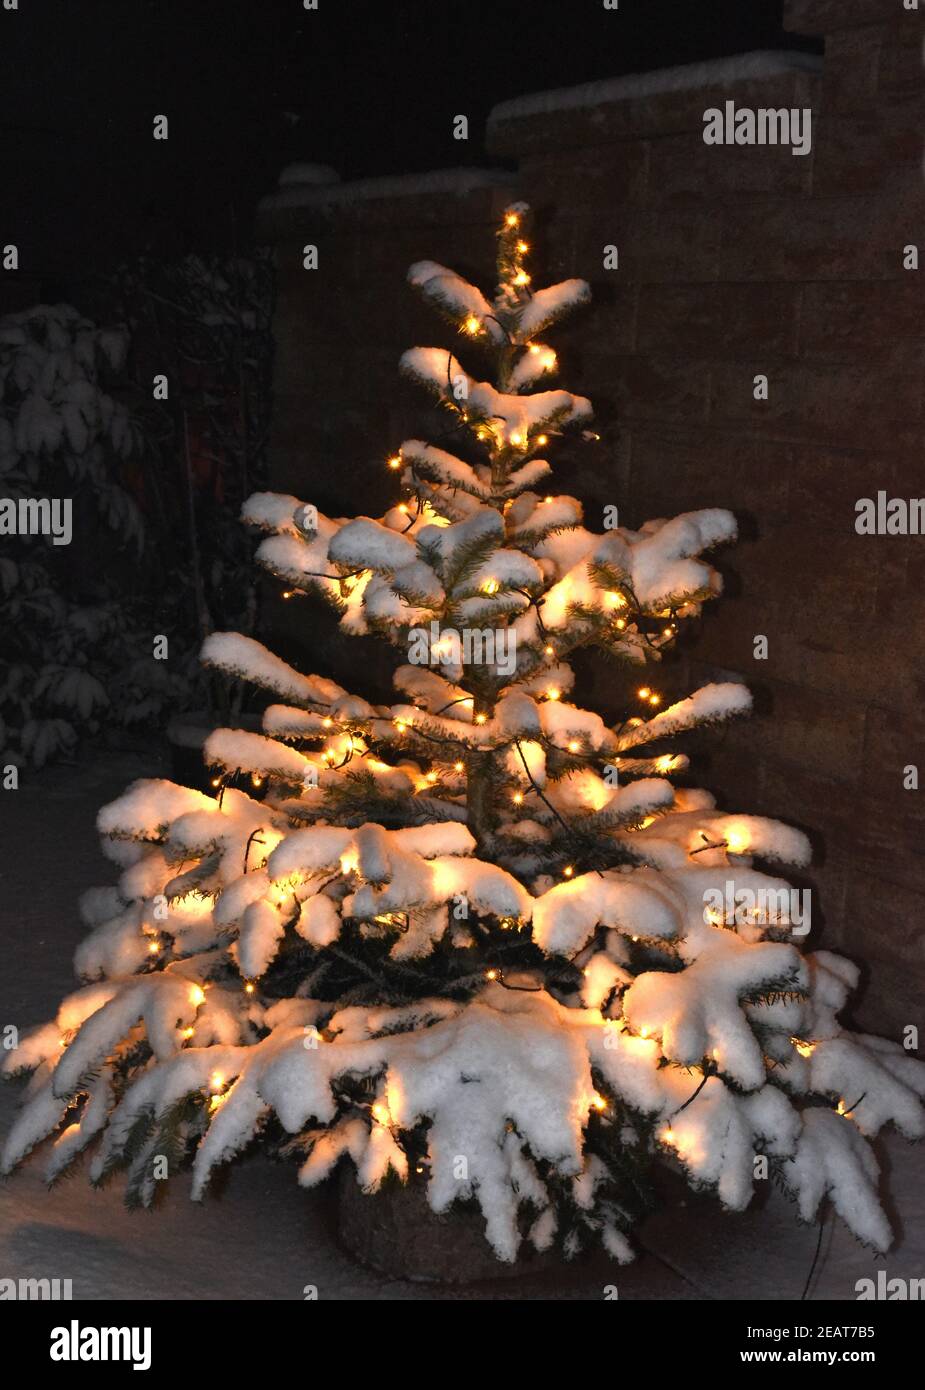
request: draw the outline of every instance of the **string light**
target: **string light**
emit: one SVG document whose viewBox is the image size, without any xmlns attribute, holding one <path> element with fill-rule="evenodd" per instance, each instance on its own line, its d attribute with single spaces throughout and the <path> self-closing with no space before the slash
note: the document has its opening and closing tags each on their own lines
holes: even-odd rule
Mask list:
<svg viewBox="0 0 925 1390">
<path fill-rule="evenodd" d="M 641 687 L 637 693 L 639 699 L 645 701 L 649 699 L 651 694 L 652 693 L 648 687 Z"/>
<path fill-rule="evenodd" d="M 608 1106 L 607 1100 L 596 1091 L 592 1097 L 590 1103 L 592 1108 L 599 1112 L 603 1112 L 607 1110 Z"/>
<path fill-rule="evenodd" d="M 293 597 L 293 593 L 290 589 L 282 592 L 282 598 L 287 601 Z"/>
<path fill-rule="evenodd" d="M 475 722 L 480 725 L 484 725 L 487 721 L 487 714 L 479 712 L 475 716 Z"/>
<path fill-rule="evenodd" d="M 196 1007 L 201 1006 L 205 1000 L 205 993 L 200 985 L 194 984 L 191 988 L 189 995 L 190 1002 Z"/>
<path fill-rule="evenodd" d="M 807 1057 L 811 1056 L 814 1050 L 815 1044 L 794 1037 L 789 1039 L 801 1057 Z"/>
<path fill-rule="evenodd" d="M 559 689 L 555 687 L 550 687 L 546 693 L 547 699 L 551 701 L 559 701 L 561 693 Z"/>
<path fill-rule="evenodd" d="M 562 871 L 565 878 L 571 878 L 574 874 L 575 871 L 573 865 L 566 865 Z"/>
<path fill-rule="evenodd" d="M 397 454 L 390 457 L 387 462 L 389 469 L 396 470 L 403 466 L 403 460 L 400 454 Z"/>
<path fill-rule="evenodd" d="M 148 948 L 148 952 L 153 955 L 158 954 L 161 949 L 161 943 L 155 940 L 149 943 Z"/>
<path fill-rule="evenodd" d="M 510 442 L 514 447 L 521 448 L 525 442 L 525 437 L 521 431 L 514 430 L 510 436 Z"/>
<path fill-rule="evenodd" d="M 263 780 L 259 774 L 253 773 L 251 777 L 252 786 L 256 789 L 262 786 Z"/>
<path fill-rule="evenodd" d="M 529 251 L 529 246 L 527 242 L 522 240 L 517 243 L 516 248 L 519 254 L 525 254 Z"/>
<path fill-rule="evenodd" d="M 524 800 L 524 795 L 520 792 L 514 793 L 512 799 L 515 805 L 521 805 Z"/>
<path fill-rule="evenodd" d="M 747 832 L 741 827 L 734 826 L 725 832 L 725 839 L 727 848 L 730 853 L 737 854 L 741 854 L 745 852 L 748 846 L 749 840 Z"/>
<path fill-rule="evenodd" d="M 463 326 L 465 332 L 470 335 L 477 335 L 481 330 L 482 326 L 480 320 L 474 315 L 469 315 L 466 319 Z"/>
<path fill-rule="evenodd" d="M 222 779 L 221 776 L 216 776 L 211 779 L 211 784 L 215 789 L 221 786 Z"/>
<path fill-rule="evenodd" d="M 371 1108 L 371 1112 L 374 1119 L 380 1124 L 387 1125 L 391 1118 L 388 1107 L 383 1101 L 377 1101 Z"/>
<path fill-rule="evenodd" d="M 333 727 L 334 720 L 329 716 L 323 718 L 322 722 L 322 726 L 327 729 Z"/>
<path fill-rule="evenodd" d="M 181 1036 L 185 1039 L 191 1038 L 194 1034 L 195 1029 L 191 1026 L 188 1026 L 181 1031 Z"/>
<path fill-rule="evenodd" d="M 255 986 L 253 982 L 247 981 L 244 986 L 245 993 L 249 994 L 253 994 L 255 991 Z"/>
<path fill-rule="evenodd" d="M 519 215 L 513 212 L 509 212 L 505 218 L 505 222 L 508 227 L 513 228 L 519 226 Z"/>
<path fill-rule="evenodd" d="M 568 750 L 571 752 L 576 753 L 580 750 L 580 745 L 579 741 L 573 739 L 568 742 Z"/>
<path fill-rule="evenodd" d="M 491 578 L 483 583 L 481 587 L 483 593 L 490 596 L 496 594 L 500 588 L 500 584 L 498 580 Z"/>
<path fill-rule="evenodd" d="M 491 969 L 485 972 L 485 978 L 491 981 L 497 980 L 498 976 L 498 971 L 494 969 Z"/>
<path fill-rule="evenodd" d="M 544 649 L 544 654 L 548 656 L 554 655 L 554 650 L 553 645 L 547 644 Z"/>
<path fill-rule="evenodd" d="M 514 277 L 513 284 L 520 287 L 528 285 L 530 282 L 531 277 L 525 271 L 521 270 Z"/>
<path fill-rule="evenodd" d="M 656 693 L 652 693 L 649 697 L 649 704 L 654 707 L 658 706 L 661 702 L 661 696 Z"/>
<path fill-rule="evenodd" d="M 458 760 L 454 765 L 454 770 L 458 773 L 464 772 L 464 763 Z"/>
</svg>

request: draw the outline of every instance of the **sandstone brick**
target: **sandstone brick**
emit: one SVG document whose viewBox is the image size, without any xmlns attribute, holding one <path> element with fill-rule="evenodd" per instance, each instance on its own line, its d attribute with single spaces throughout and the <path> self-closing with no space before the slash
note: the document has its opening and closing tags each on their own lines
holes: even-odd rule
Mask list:
<svg viewBox="0 0 925 1390">
<path fill-rule="evenodd" d="M 906 15 L 896 0 L 850 0 L 849 4 L 842 0 L 785 0 L 784 13 L 784 27 L 793 32 L 803 34 L 827 34 L 848 27 L 856 27 L 881 22 L 901 23 L 904 18 L 914 19 L 915 15 Z"/>
<path fill-rule="evenodd" d="M 867 871 L 849 871 L 844 919 L 837 931 L 837 939 L 843 950 L 864 965 L 865 986 L 860 1004 L 855 1011 L 857 1017 L 870 1026 L 881 1029 L 888 1025 L 898 1032 L 906 1023 L 924 1024 L 919 982 L 925 969 L 925 921 L 921 914 L 921 895 L 884 879 L 873 878 Z"/>
<path fill-rule="evenodd" d="M 902 247 L 915 239 L 925 208 L 925 195 L 918 181 L 904 188 L 901 195 L 886 197 L 836 197 L 794 201 L 755 199 L 724 205 L 721 216 L 722 232 L 719 266 L 720 278 L 731 280 L 886 280 L 903 278 Z"/>
<path fill-rule="evenodd" d="M 816 195 L 835 195 L 848 193 L 869 194 L 884 189 L 901 188 L 921 176 L 922 132 L 925 121 L 925 77 L 920 66 L 920 83 L 914 96 L 881 104 L 874 110 L 860 114 L 825 114 L 816 127 L 813 172 L 813 190 Z"/>
<path fill-rule="evenodd" d="M 639 313 L 639 346 L 641 351 L 658 351 L 669 342 L 679 351 L 716 357 L 752 356 L 757 352 L 766 352 L 774 358 L 795 353 L 801 292 L 798 287 L 789 285 L 720 284 L 686 286 L 649 284 L 642 286 Z"/>
<path fill-rule="evenodd" d="M 524 196 L 534 208 L 551 210 L 560 217 L 570 218 L 578 210 L 599 209 L 641 200 L 646 194 L 649 156 L 648 143 L 640 140 L 629 140 L 567 150 L 555 147 L 547 153 L 524 160 L 520 169 L 520 186 Z"/>
<path fill-rule="evenodd" d="M 872 357 L 884 359 L 896 356 L 898 346 L 908 342 L 910 355 L 920 350 L 925 336 L 925 283 L 918 272 L 907 272 L 900 280 L 869 283 L 818 282 L 805 285 L 799 333 L 800 355 L 842 361 L 870 361 Z"/>
<path fill-rule="evenodd" d="M 767 715 L 762 714 L 754 721 L 762 739 L 774 746 L 776 757 L 804 765 L 809 771 L 839 781 L 844 780 L 847 769 L 859 761 L 863 745 L 865 708 L 861 703 L 846 698 L 836 699 L 787 682 L 774 680 L 768 682 L 772 698 L 771 709 Z"/>
<path fill-rule="evenodd" d="M 699 363 L 691 363 L 686 359 L 634 356 L 612 359 L 612 370 L 617 408 L 624 419 L 633 420 L 703 421 L 706 417 L 709 388 L 709 368 Z"/>
<path fill-rule="evenodd" d="M 738 567 L 746 535 L 787 514 L 789 481 L 793 452 L 790 446 L 763 439 L 753 433 L 690 430 L 662 422 L 634 422 L 631 474 L 631 503 L 640 516 L 669 515 L 672 511 L 719 505 L 730 507 L 738 516 L 743 539 L 727 553 L 730 565 Z"/>
<path fill-rule="evenodd" d="M 826 35 L 822 103 L 825 116 L 867 109 L 876 102 L 880 47 L 886 27 L 867 26 L 863 28 L 840 30 Z"/>
<path fill-rule="evenodd" d="M 679 201 L 710 200 L 748 193 L 770 193 L 777 194 L 809 192 L 812 184 L 812 155 L 796 157 L 788 146 L 707 146 L 700 133 L 675 135 L 652 141 L 649 180 L 649 197 L 655 203 L 667 207 Z"/>
<path fill-rule="evenodd" d="M 856 447 L 912 448 L 920 437 L 922 398 L 921 372 L 902 363 L 890 369 L 890 390 L 885 392 L 882 372 L 860 367 L 822 364 L 780 364 L 769 369 L 767 363 L 745 361 L 733 364 L 719 362 L 713 367 L 712 423 L 748 424 L 769 438 Z M 754 400 L 753 383 L 756 373 L 769 376 L 769 399 Z"/>
</svg>

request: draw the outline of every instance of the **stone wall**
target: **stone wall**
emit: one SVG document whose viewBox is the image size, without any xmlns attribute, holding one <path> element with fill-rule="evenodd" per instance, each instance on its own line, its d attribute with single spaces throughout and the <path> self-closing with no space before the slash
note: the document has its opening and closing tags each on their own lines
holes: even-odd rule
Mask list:
<svg viewBox="0 0 925 1390">
<path fill-rule="evenodd" d="M 662 675 L 661 688 L 671 697 L 722 672 L 743 675 L 757 695 L 756 718 L 696 743 L 697 774 L 729 808 L 777 816 L 805 827 L 816 846 L 813 941 L 854 955 L 871 967 L 857 1018 L 882 1029 L 916 1021 L 925 968 L 925 815 L 921 793 L 903 788 L 903 768 L 923 764 L 925 615 L 923 538 L 855 534 L 855 501 L 878 492 L 908 498 L 923 493 L 923 273 L 903 269 L 903 247 L 925 241 L 923 17 L 897 0 L 789 0 L 788 27 L 825 38 L 825 60 L 816 73 L 801 65 L 749 78 L 722 64 L 696 88 L 620 94 L 619 84 L 536 111 L 523 102 L 496 109 L 487 136 L 488 153 L 517 172 L 453 178 L 428 194 L 414 179 L 358 187 L 292 187 L 263 205 L 263 233 L 278 246 L 280 281 L 273 483 L 339 515 L 380 510 L 390 493 L 383 458 L 407 433 L 421 435 L 429 423 L 421 397 L 397 379 L 396 359 L 408 344 L 452 341 L 451 333 L 418 305 L 403 281 L 408 263 L 427 256 L 487 280 L 497 212 L 514 192 L 535 207 L 538 279 L 580 275 L 592 282 L 594 305 L 556 336 L 565 385 L 590 396 L 599 412 L 601 444 L 565 450 L 557 482 L 586 501 L 589 524 L 599 529 L 603 504 L 617 503 L 626 524 L 707 505 L 729 505 L 741 519 L 741 543 L 722 558 L 728 590 Z M 813 152 L 798 158 L 787 147 L 707 147 L 702 140 L 704 110 L 732 98 L 738 106 L 812 108 Z M 388 667 L 370 644 L 340 641 L 313 606 L 273 611 L 275 631 L 304 660 L 383 683 Z M 612 675 L 587 673 L 581 693 L 599 707 L 615 706 Z M 319 270 L 302 269 L 304 244 L 319 246 Z M 602 269 L 607 244 L 619 247 L 619 270 Z M 754 400 L 755 374 L 769 377 L 769 399 Z M 768 660 L 754 660 L 755 636 L 768 637 Z"/>
</svg>

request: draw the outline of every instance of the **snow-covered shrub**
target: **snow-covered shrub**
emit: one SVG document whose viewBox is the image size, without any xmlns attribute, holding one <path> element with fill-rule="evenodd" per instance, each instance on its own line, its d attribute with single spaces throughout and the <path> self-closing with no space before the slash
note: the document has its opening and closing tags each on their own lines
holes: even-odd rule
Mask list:
<svg viewBox="0 0 925 1390">
<path fill-rule="evenodd" d="M 7 1058 L 6 1072 L 32 1072 L 27 1101 L 4 1146 L 6 1169 L 49 1138 L 52 1177 L 91 1144 L 93 1179 L 126 1168 L 129 1199 L 149 1203 L 160 1180 L 191 1156 L 197 1197 L 215 1169 L 254 1141 L 300 1156 L 299 1182 L 311 1187 L 344 1161 L 371 1193 L 390 1175 L 424 1186 L 434 1211 L 475 1200 L 498 1258 L 511 1262 L 525 1241 L 540 1249 L 601 1242 L 617 1261 L 631 1258 L 628 1232 L 650 1200 L 652 1167 L 667 1165 L 735 1211 L 749 1204 L 762 1158 L 808 1222 L 827 1198 L 858 1237 L 880 1251 L 891 1241 L 869 1140 L 891 1122 L 912 1139 L 925 1134 L 923 1067 L 895 1043 L 852 1033 L 839 1019 L 859 976 L 855 964 L 807 944 L 785 912 L 790 886 L 775 871 L 809 862 L 805 835 L 766 818 L 722 812 L 708 792 L 672 780 L 689 766 L 673 742 L 687 730 L 747 714 L 751 696 L 736 682 L 713 683 L 666 707 L 644 677 L 722 584 L 706 553 L 736 535 L 733 515 L 716 508 L 594 534 L 574 497 L 547 494 L 549 440 L 590 417 L 590 402 L 561 389 L 537 390 L 555 370 L 555 354 L 535 336 L 589 296 L 581 280 L 531 292 L 523 238 L 527 209 L 512 205 L 499 231 L 498 286 L 492 298 L 432 261 L 413 266 L 410 281 L 492 362 L 493 380 L 479 381 L 443 348 L 414 348 L 401 364 L 443 406 L 454 429 L 441 446 L 407 439 L 388 460 L 402 496 L 381 518 L 328 518 L 295 497 L 258 492 L 245 503 L 244 520 L 265 532 L 257 560 L 292 589 L 327 600 L 347 634 L 380 634 L 397 648 L 396 703 L 376 706 L 325 677 L 301 674 L 244 633 L 211 633 L 201 652 L 206 665 L 272 693 L 260 733 L 220 728 L 207 741 L 215 796 L 162 781 L 139 781 L 99 814 L 98 828 L 120 877 L 82 901 L 88 931 L 75 960 L 84 985 Z M 594 646 L 622 661 L 617 724 L 571 701 L 574 653 Z M 444 630 L 476 629 L 516 637 L 513 674 L 492 658 L 440 653 Z M 409 639 L 435 631 L 433 665 L 408 661 Z M 264 792 L 262 801 L 225 782 L 244 773 Z M 726 911 L 730 885 L 753 909 Z"/>
</svg>

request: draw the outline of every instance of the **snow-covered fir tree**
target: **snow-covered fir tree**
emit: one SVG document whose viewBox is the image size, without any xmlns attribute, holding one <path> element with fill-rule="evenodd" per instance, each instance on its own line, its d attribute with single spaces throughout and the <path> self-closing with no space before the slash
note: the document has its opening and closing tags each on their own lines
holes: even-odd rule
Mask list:
<svg viewBox="0 0 925 1390">
<path fill-rule="evenodd" d="M 665 1163 L 736 1211 L 750 1202 L 760 1155 L 809 1221 L 826 1197 L 859 1238 L 882 1251 L 891 1241 L 869 1139 L 891 1122 L 912 1139 L 923 1135 L 923 1067 L 898 1044 L 848 1032 L 837 1018 L 858 978 L 856 965 L 826 950 L 802 954 L 787 882 L 764 869 L 808 864 L 804 834 L 765 818 L 721 812 L 708 792 L 671 784 L 688 763 L 674 736 L 747 713 L 751 697 L 742 683 L 710 684 L 665 709 L 643 675 L 721 585 L 703 552 L 735 537 L 734 516 L 716 508 L 593 534 L 575 497 L 547 492 L 554 438 L 591 420 L 588 400 L 546 385 L 558 365 L 545 333 L 590 293 L 580 279 L 534 290 L 526 267 L 528 208 L 512 204 L 498 232 L 498 286 L 492 298 L 434 262 L 414 264 L 408 279 L 493 366 L 492 382 L 477 380 L 444 348 L 412 348 L 400 366 L 444 407 L 449 428 L 440 445 L 409 438 L 388 461 L 401 495 L 382 518 L 330 519 L 297 497 L 260 493 L 245 503 L 244 520 L 266 532 L 257 559 L 290 589 L 327 600 L 347 634 L 378 634 L 397 648 L 396 704 L 376 706 L 320 675 L 302 675 L 247 636 L 220 632 L 205 641 L 204 662 L 272 693 L 261 734 L 219 729 L 205 747 L 215 774 L 215 796 L 158 780 L 140 780 L 98 816 L 104 849 L 120 870 L 117 885 L 89 891 L 81 906 L 89 931 L 75 958 L 84 985 L 7 1058 L 6 1072 L 32 1071 L 26 1103 L 4 1147 L 7 1171 L 45 1139 L 53 1176 L 91 1144 L 93 1181 L 126 1167 L 129 1199 L 149 1203 L 161 1178 L 191 1156 L 197 1198 L 215 1169 L 254 1140 L 299 1158 L 299 1183 L 314 1186 L 344 1158 L 371 1192 L 388 1178 L 423 1184 L 435 1212 L 474 1198 L 498 1259 L 513 1261 L 523 1240 L 571 1252 L 598 1241 L 619 1261 L 632 1257 L 628 1233 L 646 1204 L 652 1166 Z M 603 647 L 625 672 L 626 717 L 615 727 L 571 701 L 573 652 Z"/>
</svg>

